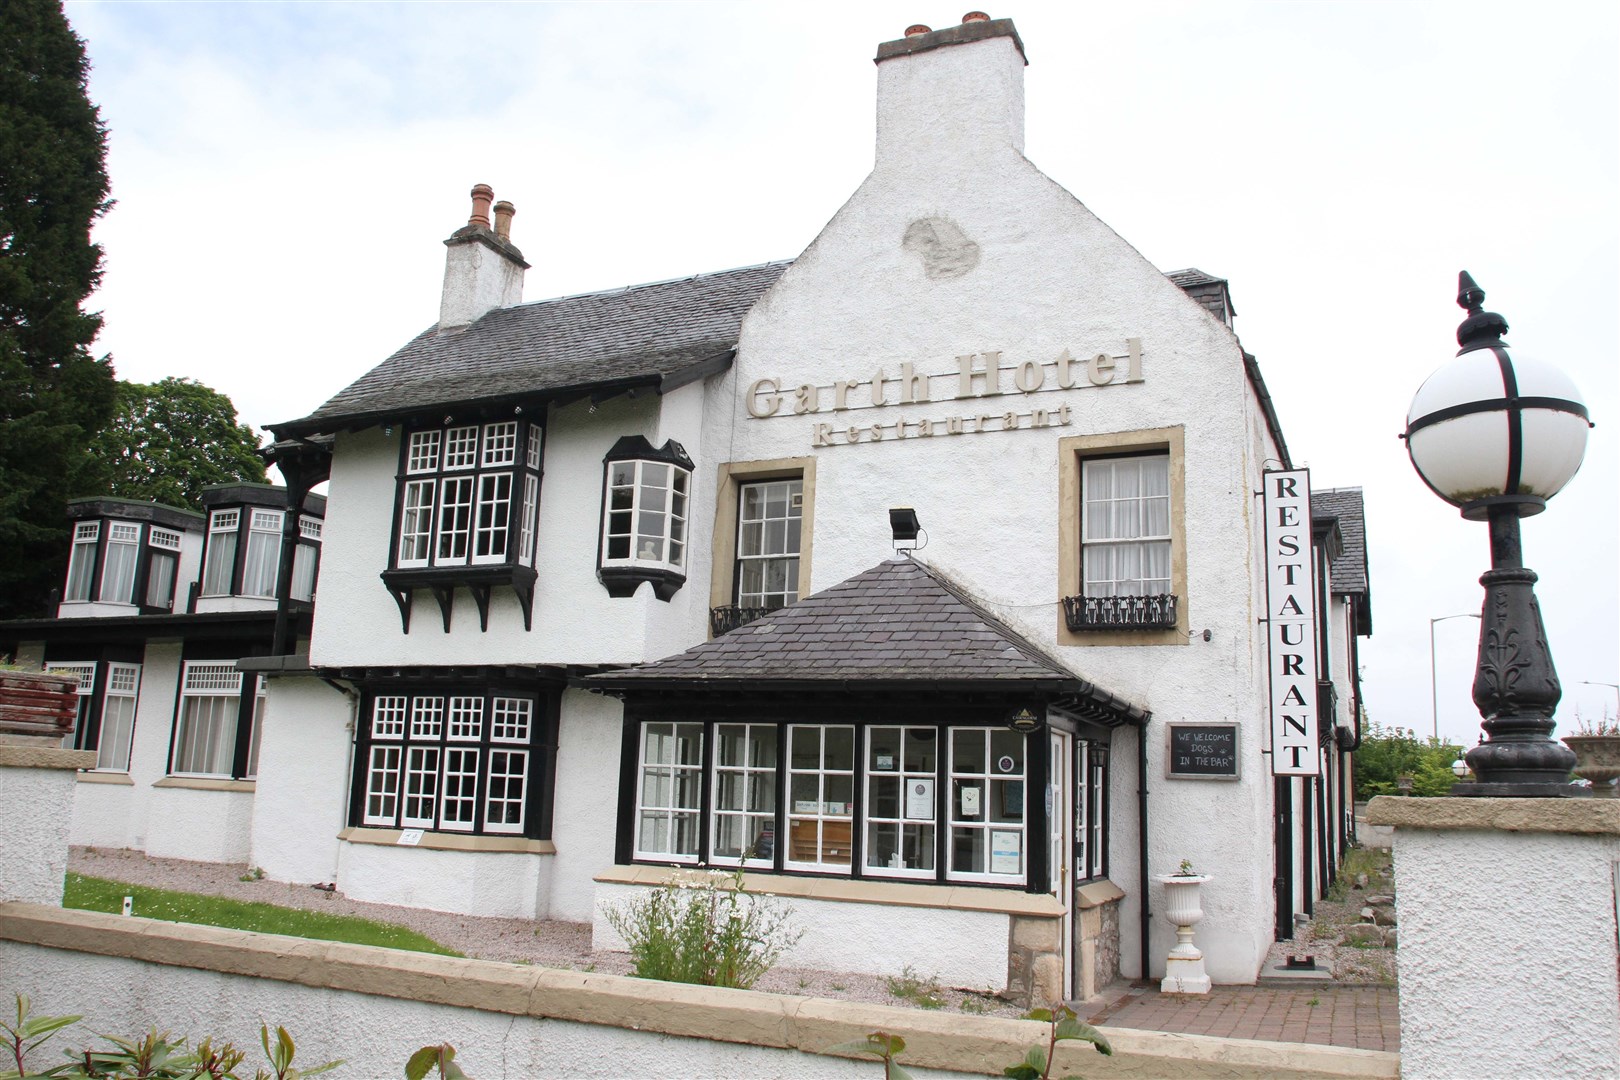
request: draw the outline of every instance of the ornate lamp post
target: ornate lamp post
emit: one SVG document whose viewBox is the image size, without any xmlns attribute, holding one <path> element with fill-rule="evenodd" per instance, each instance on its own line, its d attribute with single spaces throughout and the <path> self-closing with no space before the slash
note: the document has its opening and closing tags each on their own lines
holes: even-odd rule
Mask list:
<svg viewBox="0 0 1620 1080">
<path fill-rule="evenodd" d="M 1575 754 L 1551 739 L 1552 716 L 1561 694 L 1533 587 L 1537 577 L 1522 561 L 1519 518 L 1536 514 L 1577 472 L 1583 457 L 1589 424 L 1586 407 L 1572 381 L 1559 369 L 1536 361 L 1511 358 L 1502 337 L 1509 327 L 1501 315 L 1481 310 L 1486 293 L 1463 271 L 1457 302 L 1469 312 L 1457 330 L 1458 357 L 1432 373 L 1414 395 L 1404 436 L 1414 468 L 1433 493 L 1460 509 L 1465 519 L 1488 522 L 1493 566 L 1479 579 L 1486 592 L 1473 699 L 1482 716 L 1486 740 L 1468 752 L 1467 761 L 1477 780 L 1453 790 L 1458 795 L 1554 798 L 1582 793 L 1567 782 Z"/>
</svg>

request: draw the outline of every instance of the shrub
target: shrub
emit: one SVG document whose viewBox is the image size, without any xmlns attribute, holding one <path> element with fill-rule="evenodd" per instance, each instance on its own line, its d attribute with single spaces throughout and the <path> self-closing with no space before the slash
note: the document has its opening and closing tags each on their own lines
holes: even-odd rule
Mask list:
<svg viewBox="0 0 1620 1080">
<path fill-rule="evenodd" d="M 741 870 L 732 875 L 704 871 L 653 890 L 645 897 L 606 910 L 605 918 L 628 943 L 635 977 L 726 987 L 748 988 L 801 938 L 803 932 L 793 927 L 791 912 L 777 900 L 746 893 Z"/>
<path fill-rule="evenodd" d="M 1456 781 L 1450 766 L 1462 753 L 1462 747 L 1430 737 L 1419 741 L 1413 729 L 1385 728 L 1375 723 L 1370 725 L 1354 755 L 1355 796 L 1363 800 L 1379 795 L 1399 793 L 1395 778 L 1403 774 L 1413 776 L 1412 795 L 1427 797 L 1447 795 Z"/>
</svg>

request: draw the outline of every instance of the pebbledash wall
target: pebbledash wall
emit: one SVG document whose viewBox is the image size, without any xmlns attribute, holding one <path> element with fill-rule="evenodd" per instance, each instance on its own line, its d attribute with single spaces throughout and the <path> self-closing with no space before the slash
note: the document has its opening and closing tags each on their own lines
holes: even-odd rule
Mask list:
<svg viewBox="0 0 1620 1080">
<path fill-rule="evenodd" d="M 236 780 L 176 789 L 164 776 L 180 650 L 149 643 L 128 782 L 87 773 L 74 808 L 74 841 L 181 857 L 253 862 L 279 881 L 330 882 L 355 899 L 489 915 L 592 921 L 600 947 L 620 945 L 602 911 L 671 876 L 663 867 L 619 863 L 624 707 L 577 676 L 671 656 L 708 639 L 710 605 L 730 603 L 738 476 L 799 474 L 805 490 L 799 597 L 830 588 L 891 556 L 888 508 L 913 506 L 927 532 L 921 560 L 1035 649 L 1150 721 L 1111 730 L 1106 805 L 1107 874 L 1074 898 L 1076 951 L 1099 977 L 1157 975 L 1174 932 L 1155 918 L 1146 973 L 1140 934 L 1146 875 L 1173 872 L 1184 858 L 1211 875 L 1197 938 L 1216 982 L 1253 982 L 1276 925 L 1266 652 L 1256 621 L 1265 605 L 1259 502 L 1262 471 L 1289 456 L 1229 320 L 1196 301 L 1023 156 L 1023 47 L 1009 21 L 974 23 L 881 47 L 874 171 L 794 262 L 729 273 L 763 281 L 721 348 L 736 355 L 698 380 L 626 394 L 608 387 L 543 396 L 544 451 L 531 627 L 511 587 L 491 590 L 485 630 L 466 589 L 456 589 L 449 631 L 426 588 L 415 590 L 409 631 L 380 575 L 396 547 L 406 412 L 356 411 L 322 427 L 323 411 L 286 426 L 278 452 L 308 454 L 312 437 L 332 438 L 318 600 L 306 654 L 258 658 L 269 678 L 255 783 Z M 361 827 L 353 810 L 366 688 L 390 677 L 429 680 L 492 671 L 546 672 L 560 686 L 550 829 L 516 836 Z M 1002 985 L 1034 942 L 1054 933 L 1065 906 L 1043 891 L 750 872 L 749 884 L 794 906 L 807 933 L 785 964 L 896 973 L 908 965 L 963 985 Z M 1170 456 L 1173 590 L 1181 600 L 1175 629 L 1077 634 L 1067 628 L 1059 598 L 1079 591 L 1079 459 L 1147 448 Z M 598 579 L 605 454 L 635 434 L 655 448 L 676 441 L 694 461 L 684 585 L 663 601 L 648 587 L 614 598 Z M 481 334 L 478 301 L 512 304 L 522 280 L 507 234 L 471 224 L 452 238 L 443 318 L 424 340 L 447 349 Z M 1238 725 L 1237 778 L 1188 781 L 1166 777 L 1166 725 L 1187 720 Z M 469 243 L 504 255 L 494 282 L 461 278 Z M 1149 796 L 1147 866 L 1141 865 L 1136 761 L 1145 750 Z M 1352 669 L 1336 663 L 1342 724 L 1354 726 Z M 479 387 L 461 387 L 437 412 L 477 416 Z M 1295 903 L 1321 886 L 1310 859 Z"/>
</svg>

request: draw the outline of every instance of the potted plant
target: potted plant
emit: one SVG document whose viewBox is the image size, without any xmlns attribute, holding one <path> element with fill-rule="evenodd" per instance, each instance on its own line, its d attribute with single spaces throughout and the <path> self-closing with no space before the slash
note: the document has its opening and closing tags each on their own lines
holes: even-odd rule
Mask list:
<svg viewBox="0 0 1620 1080">
<path fill-rule="evenodd" d="M 1620 723 L 1606 712 L 1598 721 L 1584 720 L 1577 709 L 1573 732 L 1561 740 L 1576 754 L 1575 774 L 1591 782 L 1593 796 L 1613 798 L 1620 797 L 1616 782 L 1620 775 Z"/>
</svg>

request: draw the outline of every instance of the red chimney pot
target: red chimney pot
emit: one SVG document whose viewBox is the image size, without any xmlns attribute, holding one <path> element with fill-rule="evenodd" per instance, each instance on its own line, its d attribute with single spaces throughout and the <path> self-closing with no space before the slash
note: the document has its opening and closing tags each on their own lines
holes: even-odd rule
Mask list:
<svg viewBox="0 0 1620 1080">
<path fill-rule="evenodd" d="M 985 22 L 990 21 L 990 16 L 986 13 L 982 11 L 971 11 L 963 15 L 962 20 L 963 24 L 978 22 Z"/>
<path fill-rule="evenodd" d="M 932 32 L 929 26 L 922 24 L 914 24 L 906 28 L 904 35 L 907 38 L 924 35 Z"/>
<path fill-rule="evenodd" d="M 488 184 L 477 184 L 471 189 L 472 209 L 468 224 L 482 227 L 486 229 L 490 227 L 490 205 L 493 199 L 493 190 Z"/>
</svg>

